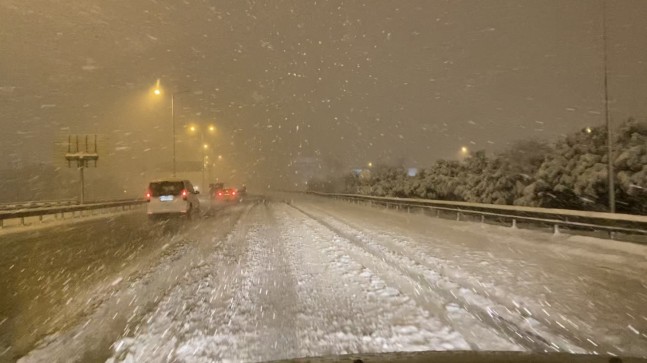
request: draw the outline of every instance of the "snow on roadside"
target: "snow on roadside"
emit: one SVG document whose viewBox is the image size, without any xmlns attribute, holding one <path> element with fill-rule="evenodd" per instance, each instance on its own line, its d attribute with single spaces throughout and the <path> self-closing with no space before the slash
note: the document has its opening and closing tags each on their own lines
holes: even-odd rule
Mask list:
<svg viewBox="0 0 647 363">
<path fill-rule="evenodd" d="M 477 265 L 474 261 L 479 261 L 478 266 L 480 273 L 476 275 L 457 264 L 437 257 L 430 256 L 418 243 L 390 234 L 382 233 L 362 232 L 362 238 L 381 243 L 392 249 L 390 253 L 411 256 L 426 269 L 430 267 L 435 271 L 439 271 L 442 275 L 426 273 L 429 281 L 451 292 L 467 304 L 485 308 L 488 314 L 494 314 L 516 324 L 519 328 L 547 339 L 551 344 L 551 349 L 577 353 L 598 353 L 602 342 L 609 339 L 608 333 L 601 335 L 599 330 L 591 326 L 590 322 L 579 319 L 572 314 L 564 315 L 558 303 L 550 303 L 547 297 L 550 293 L 549 285 L 529 283 L 537 278 L 536 267 L 524 260 L 508 260 L 500 258 L 498 264 L 485 261 L 479 254 L 467 251 L 462 253 L 464 265 Z M 567 295 L 561 295 L 558 300 L 568 301 L 571 294 L 579 291 L 574 285 Z M 604 353 L 620 353 L 621 351 L 611 345 L 605 347 L 614 351 L 600 351 Z M 531 295 L 526 290 L 538 287 L 539 291 Z M 575 284 L 577 281 L 561 281 L 562 285 Z M 514 265 L 516 269 L 507 269 L 508 265 Z M 576 342 L 583 336 L 586 342 Z M 519 285 L 523 285 L 526 289 L 518 289 Z M 501 284 L 505 280 L 509 284 Z"/>
<path fill-rule="evenodd" d="M 333 213 L 317 204 L 304 204 L 307 210 L 338 229 L 354 236 L 369 248 L 387 255 L 396 265 L 425 270 L 426 279 L 469 305 L 480 306 L 489 314 L 493 313 L 529 333 L 531 338 L 535 335 L 548 339 L 554 349 L 577 352 L 623 353 L 623 348 L 616 342 L 623 330 L 605 313 L 606 325 L 594 327 L 591 321 L 579 319 L 577 313 L 568 313 L 573 301 L 590 301 L 578 294 L 585 293 L 578 286 L 579 278 L 559 281 L 550 278 L 551 274 L 543 269 L 534 258 L 529 260 L 522 258 L 508 259 L 506 253 L 498 253 L 497 257 L 485 252 L 466 248 L 455 241 L 446 242 L 454 248 L 442 251 L 444 243 L 434 243 L 438 237 L 434 235 L 417 235 L 415 231 L 404 232 L 400 230 L 386 229 L 359 218 L 337 219 L 359 211 L 341 214 Z M 499 232 L 481 238 L 491 238 L 502 244 L 503 252 L 510 248 L 538 247 L 523 239 L 532 237 L 539 238 L 537 232 L 511 230 L 507 228 L 464 223 L 468 227 L 456 226 L 481 236 L 485 227 L 495 229 Z M 645 246 L 630 246 L 623 242 L 612 246 L 606 246 L 606 250 L 617 250 L 633 261 L 640 260 Z M 551 243 L 547 247 L 556 251 L 580 252 L 581 247 Z M 568 240 L 573 239 L 582 244 L 600 244 L 597 238 L 572 236 Z M 607 251 L 594 251 L 589 254 L 599 261 L 614 261 L 618 258 L 601 256 Z M 627 346 L 636 354 L 644 354 L 644 349 L 639 349 L 637 344 L 627 342 Z M 619 271 L 605 270 L 607 274 L 617 274 L 621 281 L 628 276 Z M 560 295 L 555 295 L 551 290 L 550 286 L 562 288 Z M 456 259 L 441 258 L 449 253 Z M 399 214 L 404 219 L 409 221 L 407 214 Z M 569 265 L 587 262 L 573 261 Z M 613 309 L 610 314 L 621 314 Z M 455 228 L 450 221 L 449 229 Z M 576 267 L 567 271 L 578 271 Z"/>
<path fill-rule="evenodd" d="M 488 291 L 477 284 L 472 283 L 466 275 L 457 266 L 447 266 L 447 262 L 435 257 L 430 256 L 416 245 L 399 236 L 387 235 L 383 232 L 377 233 L 366 230 L 360 230 L 308 204 L 307 211 L 332 227 L 357 240 L 366 251 L 382 258 L 387 263 L 395 267 L 405 273 L 409 272 L 424 279 L 429 286 L 434 286 L 439 299 L 445 300 L 451 304 L 457 304 L 471 310 L 477 315 L 491 319 L 494 325 L 501 321 L 506 321 L 505 329 L 512 329 L 513 334 L 521 334 L 532 340 L 537 340 L 533 334 L 549 341 L 551 350 L 562 350 L 572 352 L 586 352 L 578 346 L 557 334 L 552 333 L 536 320 L 529 324 L 529 317 L 517 309 L 512 309 L 494 300 Z M 536 350 L 542 344 L 528 343 L 532 346 L 537 345 Z M 454 315 L 457 310 L 450 310 Z"/>
</svg>

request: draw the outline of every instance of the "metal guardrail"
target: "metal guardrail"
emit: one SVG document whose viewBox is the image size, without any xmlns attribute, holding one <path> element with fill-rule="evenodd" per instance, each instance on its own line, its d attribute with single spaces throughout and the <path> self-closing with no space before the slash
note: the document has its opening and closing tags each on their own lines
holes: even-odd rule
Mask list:
<svg viewBox="0 0 647 363">
<path fill-rule="evenodd" d="M 0 203 L 0 211 L 9 210 L 21 209 L 28 208 L 47 207 L 72 205 L 79 204 L 78 200 L 75 198 L 71 199 L 53 200 L 28 201 L 16 202 Z"/>
<path fill-rule="evenodd" d="M 122 210 L 131 209 L 133 206 L 146 203 L 145 199 L 132 199 L 128 200 L 123 200 L 102 202 L 98 202 L 82 204 L 29 208 L 6 210 L 0 210 L 0 228 L 4 227 L 4 221 L 10 219 L 21 219 L 21 224 L 25 225 L 25 218 L 38 216 L 40 221 L 42 221 L 42 217 L 48 215 L 54 215 L 58 218 L 65 219 L 65 213 L 73 213 L 94 210 L 114 208 L 122 208 Z"/>
<path fill-rule="evenodd" d="M 309 192 L 309 194 L 346 200 L 362 202 L 400 209 L 421 208 L 435 211 L 437 216 L 442 212 L 456 214 L 456 221 L 468 215 L 480 216 L 483 223 L 486 218 L 507 221 L 515 228 L 518 222 L 525 222 L 536 224 L 552 226 L 555 233 L 559 233 L 560 227 L 576 230 L 608 231 L 610 238 L 614 238 L 614 233 L 619 233 L 647 235 L 647 216 L 583 211 L 559 209 L 529 207 L 459 202 L 406 198 L 381 197 L 350 194 L 342 194 Z"/>
</svg>

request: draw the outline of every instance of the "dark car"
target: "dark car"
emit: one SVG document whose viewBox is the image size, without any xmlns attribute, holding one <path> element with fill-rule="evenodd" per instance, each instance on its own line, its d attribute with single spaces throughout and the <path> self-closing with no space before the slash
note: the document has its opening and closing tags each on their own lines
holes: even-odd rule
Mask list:
<svg viewBox="0 0 647 363">
<path fill-rule="evenodd" d="M 241 197 L 240 194 L 237 189 L 231 188 L 227 188 L 219 190 L 215 193 L 215 200 L 219 202 L 239 202 Z"/>
</svg>

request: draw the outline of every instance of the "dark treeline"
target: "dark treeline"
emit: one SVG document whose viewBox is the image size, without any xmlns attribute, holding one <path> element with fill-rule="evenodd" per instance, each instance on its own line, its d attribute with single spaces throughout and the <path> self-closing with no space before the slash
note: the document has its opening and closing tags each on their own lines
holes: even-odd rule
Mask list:
<svg viewBox="0 0 647 363">
<path fill-rule="evenodd" d="M 429 167 L 421 170 L 414 176 L 408 176 L 406 168 L 381 165 L 360 173 L 350 173 L 341 178 L 316 179 L 309 182 L 309 190 L 314 191 L 355 193 L 367 195 L 459 201 L 498 204 L 599 211 L 607 211 L 608 197 L 606 127 L 596 127 L 571 134 L 551 145 L 543 141 L 531 140 L 519 141 L 501 153 L 491 156 L 486 155 L 484 151 L 478 151 L 463 161 L 439 160 Z M 618 212 L 637 214 L 647 214 L 647 123 L 629 119 L 613 132 L 616 207 Z"/>
</svg>

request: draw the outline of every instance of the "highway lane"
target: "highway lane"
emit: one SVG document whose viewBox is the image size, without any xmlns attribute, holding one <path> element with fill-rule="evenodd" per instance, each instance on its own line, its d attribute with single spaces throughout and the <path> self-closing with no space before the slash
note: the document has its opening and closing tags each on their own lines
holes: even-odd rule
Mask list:
<svg viewBox="0 0 647 363">
<path fill-rule="evenodd" d="M 62 225 L 4 234 L 0 243 L 0 283 L 4 293 L 0 295 L 0 361 L 7 359 L 11 361 L 27 352 L 45 336 L 64 330 L 76 323 L 80 317 L 88 314 L 101 303 L 102 296 L 121 281 L 133 278 L 142 271 L 159 262 L 162 256 L 171 255 L 179 248 L 191 241 L 193 231 L 203 228 L 216 218 L 227 218 L 232 210 L 218 206 L 201 218 L 189 222 L 179 219 L 149 222 L 143 210 L 96 219 L 86 220 L 81 219 Z"/>
<path fill-rule="evenodd" d="M 56 358 L 60 361 L 157 361 L 164 359 L 187 361 L 214 360 L 260 360 L 312 355 L 430 349 L 520 350 L 582 352 L 647 356 L 647 287 L 643 277 L 647 271 L 647 247 L 587 237 L 568 236 L 435 218 L 417 213 L 399 212 L 310 196 L 278 195 L 271 198 L 230 206 L 175 229 L 149 228 L 137 233 L 139 216 L 126 217 L 121 230 L 113 223 L 114 235 L 106 228 L 100 232 L 122 242 L 104 241 L 106 251 L 98 245 L 87 265 L 73 267 L 75 279 L 83 280 L 88 265 L 97 270 L 77 287 L 63 269 L 56 277 L 56 304 L 44 310 L 54 317 L 69 304 L 73 320 L 58 319 L 48 332 L 55 332 L 26 355 L 25 362 Z M 75 225 L 71 236 L 94 236 L 90 223 L 86 226 Z M 140 241 L 124 247 L 125 234 Z M 19 310 L 18 318 L 30 317 L 31 312 Z M 14 329 L 17 339 L 31 335 Z M 34 346 L 34 338 L 18 356 Z M 70 259 L 60 256 L 55 260 L 64 263 Z M 78 256 L 73 247 L 67 252 Z M 37 281 L 43 289 L 49 284 Z M 50 317 L 41 311 L 40 318 Z"/>
</svg>

